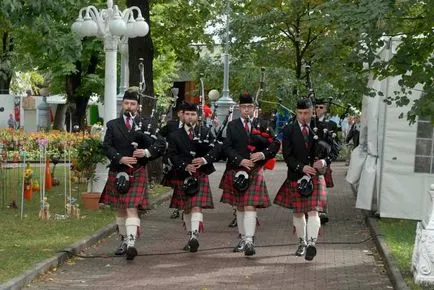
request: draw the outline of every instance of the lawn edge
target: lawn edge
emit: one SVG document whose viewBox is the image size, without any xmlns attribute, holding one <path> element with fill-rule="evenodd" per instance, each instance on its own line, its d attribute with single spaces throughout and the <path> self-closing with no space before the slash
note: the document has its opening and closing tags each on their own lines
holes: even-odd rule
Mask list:
<svg viewBox="0 0 434 290">
<path fill-rule="evenodd" d="M 30 283 L 35 278 L 53 268 L 63 264 L 75 254 L 79 253 L 84 249 L 94 244 L 105 237 L 106 237 L 116 231 L 116 224 L 113 223 L 105 226 L 90 236 L 88 236 L 76 242 L 60 251 L 52 257 L 46 259 L 38 263 L 32 268 L 24 272 L 0 285 L 0 290 L 10 290 L 21 289 Z M 154 209 L 162 203 L 170 198 L 171 189 L 153 201 L 150 208 Z"/>
<path fill-rule="evenodd" d="M 377 249 L 385 264 L 388 275 L 393 285 L 395 290 L 408 290 L 410 289 L 405 282 L 401 273 L 399 269 L 396 265 L 395 259 L 392 255 L 379 228 L 377 218 L 370 217 L 368 213 L 364 211 L 366 222 L 370 230 L 377 248 Z"/>
</svg>

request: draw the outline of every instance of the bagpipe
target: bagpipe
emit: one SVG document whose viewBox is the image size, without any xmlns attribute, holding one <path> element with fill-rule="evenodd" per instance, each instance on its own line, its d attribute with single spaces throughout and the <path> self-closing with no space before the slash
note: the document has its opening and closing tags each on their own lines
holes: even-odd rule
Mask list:
<svg viewBox="0 0 434 290">
<path fill-rule="evenodd" d="M 255 95 L 254 102 L 256 108 L 254 113 L 254 117 L 250 118 L 251 130 L 249 137 L 249 142 L 248 149 L 251 153 L 260 152 L 264 151 L 267 148 L 272 145 L 274 145 L 280 148 L 280 142 L 277 137 L 277 135 L 271 125 L 271 122 L 262 118 L 261 107 L 262 103 L 267 103 L 261 99 L 264 92 L 265 86 L 265 68 L 261 66 L 261 70 L 259 83 L 259 87 Z M 273 170 L 276 161 L 275 157 L 265 162 L 264 167 L 266 169 Z"/>
<path fill-rule="evenodd" d="M 138 90 L 139 104 L 138 113 L 137 111 L 138 123 L 131 113 L 129 113 L 133 120 L 134 136 L 134 141 L 132 144 L 134 148 L 144 148 L 148 149 L 152 156 L 145 161 L 150 161 L 157 158 L 163 154 L 166 148 L 166 140 L 159 134 L 160 128 L 160 121 L 156 113 L 156 105 L 157 97 L 147 96 L 145 93 L 146 86 L 144 74 L 144 69 L 143 58 L 139 58 L 139 64 L 140 78 Z M 149 116 L 145 116 L 143 110 L 143 104 L 144 99 L 149 99 L 153 101 L 153 107 Z"/>
<path fill-rule="evenodd" d="M 205 123 L 204 113 L 205 95 L 203 76 L 202 72 L 200 75 L 200 90 L 199 103 L 197 108 L 198 110 L 198 119 L 196 125 L 197 129 L 193 130 L 192 146 L 193 150 L 189 152 L 192 158 L 203 157 L 216 147 L 216 142 L 214 137 L 211 132 L 210 128 L 207 127 Z M 188 196 L 192 196 L 199 192 L 199 183 L 198 178 L 193 174 L 192 176 L 191 174 L 184 179 L 182 188 L 184 193 Z M 193 124 L 186 123 L 187 126 L 192 127 Z M 217 154 L 215 151 L 213 154 Z"/>
<path fill-rule="evenodd" d="M 261 104 L 261 97 L 264 91 L 264 84 L 265 68 L 261 67 L 260 84 L 253 101 L 255 105 L 255 110 L 253 116 L 249 116 L 249 122 L 251 125 L 251 129 L 249 135 L 249 141 L 247 147 L 250 154 L 261 152 L 267 149 L 277 152 L 280 147 L 280 143 L 273 129 L 270 125 L 270 121 L 262 119 L 260 106 Z M 277 159 L 272 158 L 265 161 L 260 161 L 255 163 L 255 167 L 248 172 L 245 170 L 237 170 L 234 174 L 233 181 L 233 185 L 236 190 L 241 193 L 248 189 L 250 182 L 250 175 L 256 170 L 262 167 L 265 169 L 273 170 Z"/>
<path fill-rule="evenodd" d="M 322 159 L 326 161 L 326 166 L 317 172 L 325 176 L 326 183 L 327 187 L 333 187 L 332 172 L 329 165 L 339 154 L 340 146 L 337 139 L 337 132 L 334 132 L 325 125 L 320 123 L 317 117 L 315 108 L 316 102 L 316 97 L 312 82 L 310 75 L 311 71 L 311 63 L 309 62 L 305 65 L 306 73 L 306 85 L 308 92 L 306 98 L 311 101 L 313 108 L 313 114 L 312 118 L 313 128 L 308 127 L 313 136 L 310 155 L 312 156 L 310 166 L 312 166 L 315 161 Z M 313 191 L 313 184 L 311 176 L 306 174 L 298 180 L 298 189 L 301 195 L 305 197 L 310 196 Z"/>
<path fill-rule="evenodd" d="M 204 88 L 203 74 L 201 72 L 200 77 L 200 92 L 198 108 L 198 118 L 197 125 L 198 129 L 193 131 L 193 139 L 192 139 L 194 151 L 191 152 L 193 158 L 196 156 L 203 156 L 211 150 L 214 146 L 214 137 L 211 132 L 211 130 L 207 127 L 205 123 L 204 112 L 205 97 Z M 192 126 L 192 124 L 185 124 L 188 126 Z"/>
<path fill-rule="evenodd" d="M 326 159 L 328 166 L 332 160 L 335 154 L 339 154 L 340 146 L 337 139 L 337 133 L 331 130 L 325 126 L 320 124 L 317 117 L 315 108 L 316 102 L 316 97 L 314 89 L 312 84 L 312 80 L 310 76 L 311 70 L 311 64 L 312 63 L 308 62 L 305 67 L 306 71 L 306 86 L 308 90 L 307 98 L 311 101 L 313 108 L 313 128 L 309 128 L 313 134 L 313 141 L 312 148 L 313 162 L 322 159 Z"/>
<path fill-rule="evenodd" d="M 262 118 L 248 117 L 251 125 L 251 130 L 249 136 L 249 142 L 247 146 L 248 150 L 251 154 L 258 152 L 262 152 L 267 149 L 277 152 L 280 147 L 280 142 L 277 137 L 273 129 L 269 126 L 269 122 L 261 119 Z M 265 161 L 259 161 L 255 163 L 255 167 L 250 170 L 249 172 L 245 170 L 239 170 L 235 172 L 233 180 L 233 185 L 236 190 L 241 193 L 245 191 L 249 187 L 250 181 L 250 175 L 255 171 L 262 167 L 269 170 L 273 170 L 275 166 L 276 160 L 274 157 Z"/>
</svg>

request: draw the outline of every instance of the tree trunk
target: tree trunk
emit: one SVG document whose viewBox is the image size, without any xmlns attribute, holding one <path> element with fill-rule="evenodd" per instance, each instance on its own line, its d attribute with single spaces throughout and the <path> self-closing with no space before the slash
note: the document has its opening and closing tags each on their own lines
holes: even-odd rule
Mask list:
<svg viewBox="0 0 434 290">
<path fill-rule="evenodd" d="M 13 38 L 9 36 L 9 32 L 4 32 L 2 36 L 2 50 L 0 56 L 0 94 L 9 94 L 10 85 L 12 77 L 12 73 L 10 61 L 11 61 L 11 54 L 13 50 Z"/>
<path fill-rule="evenodd" d="M 64 131 L 65 129 L 66 112 L 68 107 L 68 105 L 66 104 L 58 104 L 56 110 L 55 116 L 54 118 L 53 129 L 56 130 Z"/>
<path fill-rule="evenodd" d="M 129 86 L 138 86 L 140 79 L 140 75 L 138 67 L 140 57 L 144 59 L 144 71 L 146 87 L 145 91 L 145 95 L 154 96 L 153 75 L 153 65 L 154 51 L 153 42 L 151 36 L 150 9 L 149 0 L 127 0 L 127 7 L 135 6 L 139 7 L 145 20 L 148 24 L 150 28 L 149 33 L 144 37 L 133 38 L 128 40 L 129 50 Z M 162 178 L 162 163 L 160 158 L 149 163 L 148 166 L 149 178 L 152 183 L 158 183 Z M 154 104 L 149 98 L 141 99 L 142 108 L 144 116 L 149 116 L 154 106 Z"/>
<path fill-rule="evenodd" d="M 129 47 L 129 78 L 130 86 L 138 86 L 140 79 L 140 75 L 138 67 L 140 57 L 144 59 L 144 70 L 146 87 L 145 94 L 150 96 L 154 96 L 153 75 L 153 67 L 154 49 L 151 34 L 150 11 L 149 0 L 127 0 L 127 7 L 135 6 L 139 7 L 142 12 L 142 15 L 150 27 L 149 33 L 144 37 L 130 38 L 128 43 Z M 154 104 L 148 99 L 142 100 L 143 112 L 148 115 L 150 114 Z"/>
<path fill-rule="evenodd" d="M 68 100 L 71 100 L 75 105 L 75 111 L 72 112 L 72 122 L 73 126 L 78 125 L 81 131 L 82 130 L 86 129 L 87 123 L 85 118 L 86 114 L 87 105 L 90 97 L 91 91 L 87 92 L 83 95 L 77 95 L 76 90 L 82 85 L 81 78 L 83 73 L 82 70 L 82 65 L 81 61 L 77 61 L 76 64 L 77 71 L 66 78 L 66 91 Z M 95 55 L 91 55 L 88 66 L 86 74 L 94 74 L 96 71 L 98 63 L 98 57 Z"/>
</svg>

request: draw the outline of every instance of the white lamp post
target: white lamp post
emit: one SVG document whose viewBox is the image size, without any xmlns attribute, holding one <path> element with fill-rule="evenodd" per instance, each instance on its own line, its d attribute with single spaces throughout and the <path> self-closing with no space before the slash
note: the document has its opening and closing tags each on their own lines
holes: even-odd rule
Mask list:
<svg viewBox="0 0 434 290">
<path fill-rule="evenodd" d="M 217 116 L 222 124 L 222 122 L 229 113 L 229 108 L 233 106 L 235 103 L 231 97 L 229 93 L 229 35 L 230 13 L 230 1 L 226 0 L 226 41 L 223 58 L 224 70 L 224 80 L 222 93 L 222 97 L 218 99 L 215 104 L 217 107 Z"/>
<path fill-rule="evenodd" d="M 86 37 L 95 36 L 104 39 L 105 63 L 104 98 L 104 123 L 117 117 L 116 99 L 117 87 L 117 48 L 120 41 L 125 42 L 126 38 L 144 37 L 149 31 L 149 27 L 142 16 L 140 9 L 135 6 L 128 8 L 121 12 L 117 5 L 113 5 L 113 0 L 107 0 L 107 9 L 98 10 L 95 6 L 90 6 L 80 9 L 78 17 L 71 27 L 72 31 L 81 37 Z M 137 11 L 138 16 L 134 19 L 133 11 Z"/>
</svg>

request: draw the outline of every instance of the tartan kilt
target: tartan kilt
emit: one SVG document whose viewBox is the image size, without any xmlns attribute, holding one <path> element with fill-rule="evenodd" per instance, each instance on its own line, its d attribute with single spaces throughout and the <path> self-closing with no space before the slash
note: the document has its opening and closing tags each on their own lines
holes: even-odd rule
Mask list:
<svg viewBox="0 0 434 290">
<path fill-rule="evenodd" d="M 174 191 L 171 199 L 170 208 L 176 208 L 184 210 L 190 210 L 194 207 L 199 207 L 204 209 L 209 208 L 207 209 L 214 208 L 214 205 L 210 186 L 209 182 L 208 175 L 203 173 L 199 173 L 195 175 L 198 179 L 199 185 L 199 191 L 196 195 L 192 196 L 186 196 L 182 188 L 184 179 L 173 179 Z"/>
<path fill-rule="evenodd" d="M 262 167 L 249 173 L 249 188 L 243 193 L 239 193 L 233 186 L 234 174 L 238 171 L 233 169 L 227 169 L 224 173 L 219 186 L 223 191 L 220 201 L 221 202 L 229 204 L 233 206 L 237 206 L 241 207 L 248 206 L 254 206 L 258 208 L 266 208 L 271 206 L 270 199 L 268 195 L 268 192 L 263 175 L 264 168 Z"/>
<path fill-rule="evenodd" d="M 168 174 L 166 175 L 164 175 L 162 181 L 161 180 L 161 185 L 168 187 L 174 188 L 176 184 L 176 180 Z"/>
<path fill-rule="evenodd" d="M 149 207 L 148 186 L 148 178 L 147 171 L 145 167 L 140 167 L 138 168 L 129 168 L 125 171 L 130 177 L 130 186 L 128 192 L 125 194 L 118 194 L 116 187 L 116 176 L 119 172 L 110 170 L 108 174 L 108 178 L 100 199 L 100 203 L 108 204 L 116 208 L 135 208 L 146 209 Z"/>
<path fill-rule="evenodd" d="M 324 177 L 326 185 L 327 188 L 331 188 L 334 187 L 334 183 L 332 173 L 333 172 L 329 165 L 324 173 Z"/>
<path fill-rule="evenodd" d="M 306 213 L 312 211 L 327 212 L 327 197 L 326 186 L 324 178 L 322 175 L 312 176 L 313 186 L 313 192 L 311 196 L 307 197 L 302 197 L 297 189 L 297 181 L 286 179 L 285 181 L 279 190 L 274 200 L 274 204 L 276 204 L 283 207 L 292 209 L 294 213 Z"/>
</svg>

